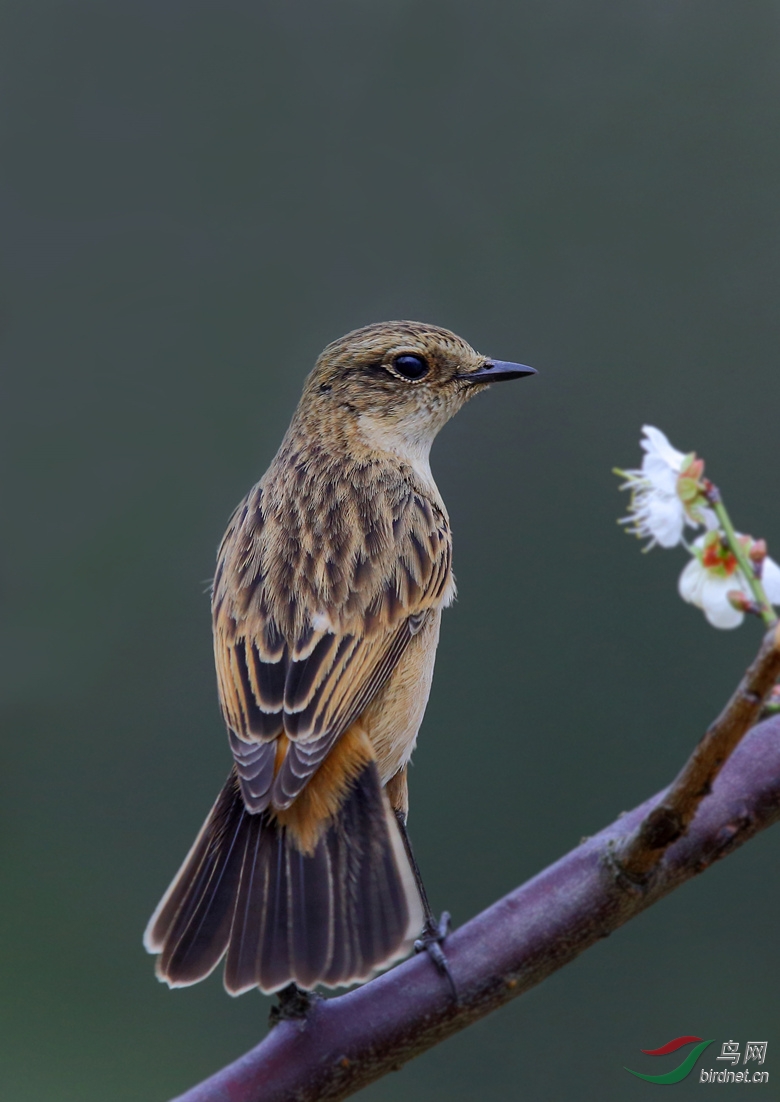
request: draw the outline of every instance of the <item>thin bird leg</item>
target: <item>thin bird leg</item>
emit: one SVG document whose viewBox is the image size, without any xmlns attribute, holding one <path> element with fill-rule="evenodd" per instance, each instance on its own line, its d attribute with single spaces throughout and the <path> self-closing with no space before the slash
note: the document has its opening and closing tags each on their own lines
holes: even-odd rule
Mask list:
<svg viewBox="0 0 780 1102">
<path fill-rule="evenodd" d="M 414 856 L 403 812 L 396 810 L 395 814 L 399 825 L 406 852 L 422 902 L 425 915 L 425 922 L 421 937 L 414 942 L 415 953 L 426 952 L 440 973 L 447 977 L 454 999 L 458 1002 L 458 993 L 442 944 L 451 930 L 451 915 L 445 910 L 437 921 L 430 904 L 418 865 Z"/>
</svg>

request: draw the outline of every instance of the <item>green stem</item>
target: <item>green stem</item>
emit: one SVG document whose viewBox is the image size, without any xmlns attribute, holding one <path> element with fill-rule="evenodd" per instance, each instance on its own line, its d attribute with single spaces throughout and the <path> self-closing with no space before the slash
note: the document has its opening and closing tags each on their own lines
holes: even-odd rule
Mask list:
<svg viewBox="0 0 780 1102">
<path fill-rule="evenodd" d="M 753 564 L 749 558 L 744 546 L 738 538 L 728 513 L 722 501 L 717 487 L 713 486 L 708 490 L 707 497 L 720 523 L 731 551 L 735 555 L 740 569 L 750 588 L 761 615 L 766 625 L 771 626 L 777 623 L 777 616 L 773 607 L 767 597 L 762 582 L 755 572 Z"/>
</svg>

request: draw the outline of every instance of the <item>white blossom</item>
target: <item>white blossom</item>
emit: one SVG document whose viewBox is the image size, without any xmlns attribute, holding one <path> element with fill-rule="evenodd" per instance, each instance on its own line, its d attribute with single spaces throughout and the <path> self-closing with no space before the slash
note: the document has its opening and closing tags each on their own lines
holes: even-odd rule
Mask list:
<svg viewBox="0 0 780 1102">
<path fill-rule="evenodd" d="M 649 538 L 646 550 L 658 545 L 665 548 L 674 547 L 682 541 L 685 525 L 696 527 L 703 525 L 714 526 L 714 515 L 706 508 L 686 506 L 679 493 L 679 481 L 684 467 L 690 464 L 694 457 L 686 455 L 673 447 L 663 432 L 654 426 L 644 425 L 643 430 L 644 438 L 639 442 L 645 453 L 641 469 L 622 471 L 627 480 L 620 489 L 631 489 L 632 496 L 628 516 L 621 518 L 620 523 L 633 525 L 629 531 L 641 538 Z"/>
<path fill-rule="evenodd" d="M 731 629 L 741 625 L 745 613 L 732 605 L 728 596 L 729 591 L 739 591 L 749 600 L 753 600 L 753 595 L 732 551 L 722 545 L 719 533 L 711 532 L 697 538 L 692 545 L 693 557 L 681 573 L 678 584 L 679 595 L 686 601 L 702 609 L 709 623 L 720 629 Z M 780 605 L 780 566 L 768 556 L 763 560 L 761 580 L 768 599 L 773 605 Z M 748 537 L 737 534 L 748 550 L 753 541 Z"/>
</svg>

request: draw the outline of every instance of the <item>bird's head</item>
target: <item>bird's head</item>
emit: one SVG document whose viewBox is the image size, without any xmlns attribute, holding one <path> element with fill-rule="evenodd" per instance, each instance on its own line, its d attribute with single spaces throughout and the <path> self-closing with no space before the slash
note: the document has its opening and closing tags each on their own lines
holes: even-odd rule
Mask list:
<svg viewBox="0 0 780 1102">
<path fill-rule="evenodd" d="M 332 420 L 332 414 L 342 420 L 344 433 L 357 435 L 364 444 L 412 461 L 417 457 L 425 462 L 432 442 L 439 430 L 472 396 L 492 383 L 535 374 L 535 369 L 518 364 L 495 360 L 477 353 L 467 342 L 448 330 L 422 322 L 400 321 L 373 324 L 351 332 L 325 347 L 305 385 L 300 409 L 308 415 Z"/>
</svg>

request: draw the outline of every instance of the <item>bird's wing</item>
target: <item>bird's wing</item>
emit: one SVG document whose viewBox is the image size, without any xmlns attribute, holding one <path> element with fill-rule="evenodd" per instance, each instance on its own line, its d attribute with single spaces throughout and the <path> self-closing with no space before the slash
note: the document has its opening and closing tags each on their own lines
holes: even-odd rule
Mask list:
<svg viewBox="0 0 780 1102">
<path fill-rule="evenodd" d="M 425 497 L 411 489 L 395 496 L 383 532 L 376 523 L 354 524 L 347 540 L 339 540 L 337 562 L 329 563 L 332 546 L 324 538 L 313 555 L 300 552 L 300 535 L 293 540 L 295 556 L 277 518 L 264 512 L 261 488 L 256 488 L 235 514 L 220 551 L 213 597 L 215 653 L 220 697 L 245 800 L 251 811 L 289 807 L 336 742 L 387 682 L 413 636 L 446 595 L 451 576 L 451 540 L 446 516 Z M 332 578 L 331 586 L 318 584 L 317 578 Z"/>
</svg>

